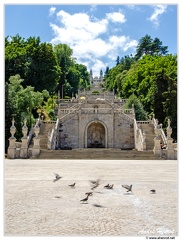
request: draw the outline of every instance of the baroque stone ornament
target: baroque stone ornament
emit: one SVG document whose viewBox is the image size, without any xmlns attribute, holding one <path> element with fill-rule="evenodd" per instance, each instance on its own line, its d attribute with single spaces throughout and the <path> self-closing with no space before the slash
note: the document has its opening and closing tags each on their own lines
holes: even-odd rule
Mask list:
<svg viewBox="0 0 182 240">
<path fill-rule="evenodd" d="M 26 125 L 27 119 L 25 117 L 24 122 L 24 126 L 22 128 L 23 138 L 26 138 L 27 137 L 28 127 Z"/>
<path fill-rule="evenodd" d="M 170 119 L 168 119 L 168 123 L 167 132 L 167 138 L 170 139 L 171 139 L 172 129 L 170 125 L 171 123 Z"/>
<path fill-rule="evenodd" d="M 14 124 L 15 122 L 14 118 L 12 118 L 12 125 L 10 129 L 11 137 L 11 138 L 15 138 L 14 135 L 16 131 L 16 128 Z"/>
<path fill-rule="evenodd" d="M 38 136 L 40 129 L 38 125 L 36 124 L 34 128 L 35 137 L 39 137 Z"/>
</svg>

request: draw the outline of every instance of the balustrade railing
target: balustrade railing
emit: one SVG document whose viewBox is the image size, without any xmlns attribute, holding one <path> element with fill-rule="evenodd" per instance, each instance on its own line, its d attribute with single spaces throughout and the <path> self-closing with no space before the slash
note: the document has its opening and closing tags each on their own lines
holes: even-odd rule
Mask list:
<svg viewBox="0 0 182 240">
<path fill-rule="evenodd" d="M 32 126 L 27 137 L 27 146 L 29 147 L 31 141 L 33 136 L 34 132 L 33 126 Z"/>
<path fill-rule="evenodd" d="M 48 149 L 56 149 L 56 140 L 58 132 L 59 120 L 59 119 L 58 117 L 55 125 L 52 129 L 50 135 L 48 135 L 48 147 L 47 145 Z"/>
<path fill-rule="evenodd" d="M 152 122 L 148 121 L 136 121 L 138 125 L 139 124 L 150 124 Z"/>
<path fill-rule="evenodd" d="M 142 130 L 138 127 L 138 122 L 140 121 L 136 121 L 136 119 L 134 119 L 134 130 L 135 144 L 135 148 L 140 151 L 146 150 L 145 149 L 145 140 L 143 136 Z M 146 121 L 142 121 L 140 122 L 145 122 Z"/>
<path fill-rule="evenodd" d="M 167 138 L 164 131 L 162 127 L 162 124 L 158 124 L 158 120 L 154 118 L 153 117 L 152 121 L 154 125 L 154 129 L 156 133 L 157 134 L 161 136 L 162 142 L 165 146 L 167 143 Z"/>
</svg>

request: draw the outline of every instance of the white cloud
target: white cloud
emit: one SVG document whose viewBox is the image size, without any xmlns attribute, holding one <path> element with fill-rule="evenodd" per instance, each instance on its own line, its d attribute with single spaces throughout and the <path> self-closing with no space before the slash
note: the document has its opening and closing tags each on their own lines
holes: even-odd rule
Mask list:
<svg viewBox="0 0 182 240">
<path fill-rule="evenodd" d="M 153 14 L 147 19 L 149 20 L 153 23 L 156 28 L 159 26 L 159 16 L 166 12 L 167 6 L 165 5 L 156 5 L 155 7 L 154 5 L 154 10 Z"/>
<path fill-rule="evenodd" d="M 126 20 L 125 15 L 120 12 L 113 12 L 111 13 L 107 13 L 106 15 L 108 20 L 111 20 L 113 22 L 123 23 L 127 21 Z"/>
<path fill-rule="evenodd" d="M 118 47 L 123 47 L 127 39 L 125 36 L 120 36 L 120 37 L 113 35 L 115 36 L 111 36 L 109 39 L 109 40 L 113 46 Z"/>
<path fill-rule="evenodd" d="M 100 60 L 96 59 L 92 67 L 92 71 L 95 76 L 99 76 L 100 75 L 100 71 L 102 68 L 103 72 L 103 74 L 105 70 L 107 65 Z"/>
<path fill-rule="evenodd" d="M 102 33 L 106 32 L 108 23 L 109 22 L 105 19 L 104 19 L 96 21 L 91 21 L 89 15 L 85 13 L 77 13 L 72 15 L 62 10 L 57 14 L 58 19 L 61 23 L 63 26 L 64 27 L 59 29 L 64 29 L 67 31 L 76 30 L 78 34 L 80 30 L 81 35 L 82 33 L 86 33 L 87 35 L 91 35 L 92 37 L 93 38 L 97 36 Z M 75 33 L 76 32 L 74 32 L 73 36 L 74 38 Z"/>
<path fill-rule="evenodd" d="M 128 50 L 130 48 L 136 48 L 138 44 L 139 43 L 135 40 L 133 40 L 131 41 L 126 43 L 123 49 L 124 51 L 124 52 Z"/>
<path fill-rule="evenodd" d="M 55 13 L 56 9 L 55 7 L 51 7 L 49 10 L 49 16 L 51 16 Z"/>
<path fill-rule="evenodd" d="M 84 64 L 88 67 L 88 71 L 91 67 L 93 70 L 93 75 L 99 72 L 101 68 L 106 67 L 104 63 L 103 58 L 107 59 L 106 61 L 114 60 L 115 62 L 117 56 L 120 55 L 130 48 L 135 47 L 136 41 L 137 40 L 133 40 L 126 36 L 117 34 L 111 35 L 114 25 L 113 21 L 123 23 L 125 18 L 120 12 L 118 16 L 112 13 L 110 14 L 108 13 L 105 18 L 99 19 L 94 18 L 85 13 L 81 13 L 71 14 L 62 10 L 56 14 L 56 23 L 50 23 L 50 27 L 53 29 L 54 37 L 51 41 L 52 44 L 64 43 L 68 45 L 73 51 L 73 57 L 76 57 L 78 62 Z"/>
</svg>

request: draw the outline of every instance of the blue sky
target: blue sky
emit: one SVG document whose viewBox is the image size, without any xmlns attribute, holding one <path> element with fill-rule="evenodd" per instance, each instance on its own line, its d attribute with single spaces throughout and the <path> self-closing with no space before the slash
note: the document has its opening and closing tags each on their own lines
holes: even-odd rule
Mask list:
<svg viewBox="0 0 182 240">
<path fill-rule="evenodd" d="M 26 39 L 32 36 L 36 37 L 40 36 L 41 42 L 49 42 L 53 44 L 65 43 L 73 49 L 73 56 L 76 57 L 78 62 L 86 65 L 89 71 L 92 68 L 94 76 L 98 75 L 101 68 L 105 71 L 106 66 L 113 67 L 117 56 L 123 57 L 126 55 L 135 54 L 137 45 L 140 39 L 147 34 L 153 38 L 158 37 L 163 43 L 163 45 L 168 46 L 169 53 L 176 54 L 178 50 L 177 45 L 177 4 L 171 4 L 166 5 L 156 4 L 150 4 L 146 5 L 132 4 L 128 5 L 124 4 L 106 5 L 108 4 L 98 5 L 94 5 L 72 4 L 68 5 L 64 4 L 54 5 L 19 5 L 4 5 L 4 36 L 14 36 L 18 34 Z"/>
</svg>

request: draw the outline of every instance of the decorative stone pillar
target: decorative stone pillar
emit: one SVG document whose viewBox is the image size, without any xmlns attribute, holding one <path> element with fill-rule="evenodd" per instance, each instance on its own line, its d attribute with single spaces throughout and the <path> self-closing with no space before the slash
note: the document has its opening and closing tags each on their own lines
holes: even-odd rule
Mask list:
<svg viewBox="0 0 182 240">
<path fill-rule="evenodd" d="M 38 124 L 36 123 L 35 127 L 34 128 L 35 137 L 33 139 L 34 145 L 32 149 L 32 157 L 35 157 L 39 155 L 40 153 L 40 137 L 38 135 L 40 131 L 40 128 Z"/>
<path fill-rule="evenodd" d="M 14 135 L 16 131 L 16 127 L 14 126 L 15 120 L 14 122 L 14 117 L 12 120 L 12 125 L 10 129 L 11 137 L 9 139 L 8 155 L 8 158 L 13 159 L 16 157 L 16 137 L 15 139 Z"/>
<path fill-rule="evenodd" d="M 173 142 L 173 138 L 171 138 L 172 130 L 171 126 L 170 125 L 171 122 L 169 118 L 168 120 L 167 135 L 167 158 L 170 159 L 174 159 L 174 151 Z"/>
<path fill-rule="evenodd" d="M 21 138 L 22 142 L 20 152 L 20 158 L 27 158 L 28 154 L 28 143 L 27 145 L 28 141 L 27 135 L 28 129 L 26 125 L 26 123 L 27 121 L 25 117 L 24 122 L 24 126 L 22 128 L 23 137 Z"/>
</svg>

